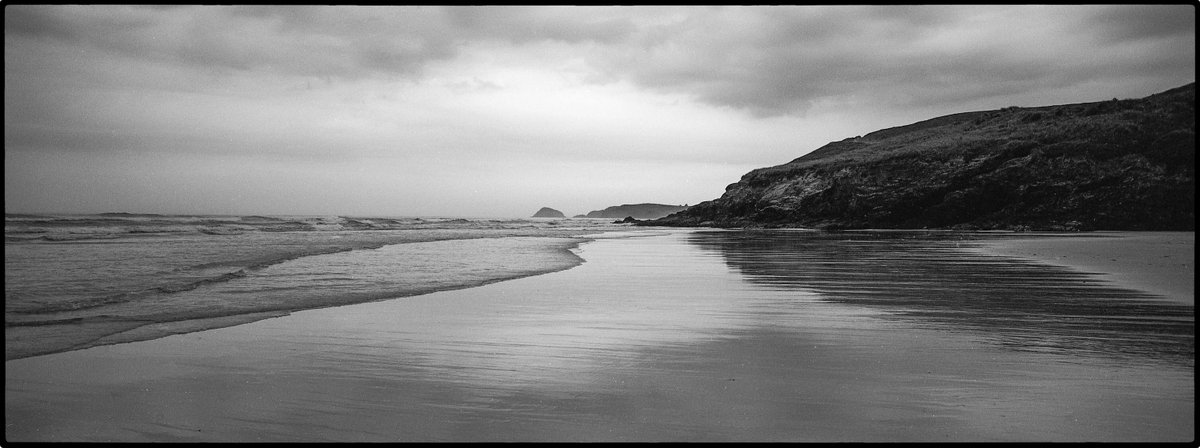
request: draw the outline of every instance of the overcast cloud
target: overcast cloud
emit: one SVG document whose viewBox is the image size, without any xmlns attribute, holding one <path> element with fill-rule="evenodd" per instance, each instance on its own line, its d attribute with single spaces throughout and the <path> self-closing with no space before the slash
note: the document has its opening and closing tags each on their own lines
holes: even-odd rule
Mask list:
<svg viewBox="0 0 1200 448">
<path fill-rule="evenodd" d="M 668 7 L 508 7 L 124 6 L 6 5 L 5 10 L 5 212 L 133 212 L 168 213 L 528 216 L 544 205 L 572 214 L 633 202 L 692 203 L 714 198 L 749 169 L 784 163 L 832 141 L 951 113 L 975 110 L 1140 97 L 1195 81 L 1195 7 L 1184 5 Z"/>
</svg>

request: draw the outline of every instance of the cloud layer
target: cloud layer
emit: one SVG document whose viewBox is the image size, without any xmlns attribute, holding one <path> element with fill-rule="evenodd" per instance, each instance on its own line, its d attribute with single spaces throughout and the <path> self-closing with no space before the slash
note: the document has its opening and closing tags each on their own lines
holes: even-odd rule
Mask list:
<svg viewBox="0 0 1200 448">
<path fill-rule="evenodd" d="M 516 47 L 550 41 L 578 45 L 574 52 L 599 79 L 627 80 L 646 88 L 691 95 L 708 104 L 745 109 L 768 115 L 794 113 L 830 98 L 869 95 L 919 103 L 963 100 L 1055 85 L 1136 77 L 1151 79 L 1186 76 L 1194 61 L 1195 10 L 1189 5 L 1034 6 L 778 7 L 329 7 L 313 6 L 71 7 L 19 5 L 6 10 L 6 36 L 57 41 L 92 52 L 186 65 L 209 71 L 266 71 L 282 75 L 356 79 L 367 76 L 419 77 L 426 65 L 455 58 L 466 44 L 494 41 Z M 899 99 L 896 90 L 912 91 Z"/>
<path fill-rule="evenodd" d="M 692 202 L 712 198 L 746 169 L 788 161 L 833 140 L 948 113 L 1016 105 L 1037 105 L 1143 96 L 1195 81 L 1195 9 L 1188 5 L 627 7 L 106 6 L 10 5 L 5 8 L 6 202 L 34 208 L 39 202 L 7 191 L 46 190 L 41 177 L 74 170 L 84 161 L 63 154 L 88 154 L 89 159 L 143 164 L 123 171 L 118 163 L 103 164 L 112 176 L 139 176 L 137 169 L 179 170 L 185 159 L 215 179 L 233 163 L 259 164 L 277 184 L 298 171 L 390 169 L 365 177 L 411 176 L 445 165 L 444 177 L 471 183 L 456 173 L 521 159 L 506 172 L 484 175 L 481 181 L 507 185 L 506 195 L 531 195 L 572 177 L 538 175 L 531 170 L 596 165 L 658 177 L 659 182 L 637 181 L 638 188 L 671 197 L 624 198 L 592 186 L 559 187 L 561 200 L 588 202 L 593 208 L 633 201 Z M 389 201 L 382 192 L 372 199 L 348 189 L 338 196 L 366 211 Z M 442 203 L 465 201 L 480 187 L 465 187 Z M 182 189 L 204 197 L 203 174 Z M 75 181 L 60 196 L 84 195 L 87 186 Z M 130 183 L 111 195 L 132 196 Z M 142 186 L 171 180 L 144 178 Z M 609 191 L 629 191 L 612 180 Z M 670 185 L 704 184 L 674 191 Z M 416 180 L 402 188 L 422 190 Z M 686 173 L 707 173 L 702 181 Z"/>
</svg>

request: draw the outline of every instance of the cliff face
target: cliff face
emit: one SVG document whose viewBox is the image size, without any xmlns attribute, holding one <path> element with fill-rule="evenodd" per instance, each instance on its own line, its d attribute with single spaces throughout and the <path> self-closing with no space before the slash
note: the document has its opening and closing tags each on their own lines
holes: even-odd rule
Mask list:
<svg viewBox="0 0 1200 448">
<path fill-rule="evenodd" d="M 1195 159 L 1195 84 L 1191 84 L 1145 98 L 1030 108 L 1016 108 L 955 114 L 835 142 L 783 165 L 753 170 L 731 185 L 722 196 L 646 225 L 743 227 L 1022 229 L 1049 230 L 1194 230 Z"/>
<path fill-rule="evenodd" d="M 590 218 L 602 218 L 621 219 L 627 217 L 632 217 L 640 220 L 661 218 L 676 212 L 689 208 L 685 206 L 644 203 L 642 204 L 627 204 L 609 207 L 602 210 L 589 212 L 585 217 Z"/>
</svg>

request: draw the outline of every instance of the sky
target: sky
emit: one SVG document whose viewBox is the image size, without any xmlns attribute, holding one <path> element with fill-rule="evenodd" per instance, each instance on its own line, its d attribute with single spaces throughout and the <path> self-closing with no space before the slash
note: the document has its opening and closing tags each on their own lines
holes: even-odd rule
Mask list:
<svg viewBox="0 0 1200 448">
<path fill-rule="evenodd" d="M 717 7 L 552 6 L 545 7 L 33 5 L 9 4 L 4 7 L 4 184 L 6 213 L 129 213 L 491 217 L 527 217 L 545 206 L 573 215 L 627 203 L 693 204 L 716 198 L 749 170 L 785 163 L 834 141 L 957 112 L 1137 98 L 1195 82 L 1196 9 L 1193 5 L 739 6 Z"/>
</svg>

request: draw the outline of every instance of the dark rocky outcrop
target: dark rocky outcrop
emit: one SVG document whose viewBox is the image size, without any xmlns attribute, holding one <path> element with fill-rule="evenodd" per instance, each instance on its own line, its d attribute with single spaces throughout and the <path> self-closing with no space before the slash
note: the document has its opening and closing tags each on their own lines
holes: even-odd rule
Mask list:
<svg viewBox="0 0 1200 448">
<path fill-rule="evenodd" d="M 543 207 L 536 212 L 532 217 L 539 218 L 564 218 L 565 216 L 562 212 L 548 207 Z"/>
<path fill-rule="evenodd" d="M 636 223 L 641 221 L 630 216 L 627 216 L 627 217 L 621 220 L 614 221 L 613 223 L 616 224 L 623 224 Z"/>
<path fill-rule="evenodd" d="M 625 217 L 630 217 L 640 220 L 644 220 L 661 218 L 688 208 L 686 205 L 671 205 L 647 203 L 640 204 L 627 204 L 609 207 L 602 210 L 589 212 L 585 217 L 592 218 L 606 218 L 621 219 Z"/>
<path fill-rule="evenodd" d="M 836 229 L 869 228 L 925 228 L 1039 230 L 1194 230 L 1195 159 L 1195 84 L 1191 84 L 1141 99 L 959 113 L 831 143 L 784 165 L 753 170 L 731 185 L 721 197 L 642 225 L 741 227 L 802 227 Z"/>
</svg>

